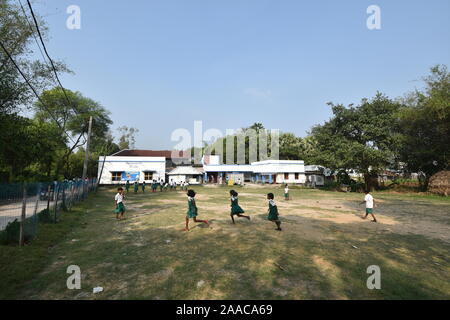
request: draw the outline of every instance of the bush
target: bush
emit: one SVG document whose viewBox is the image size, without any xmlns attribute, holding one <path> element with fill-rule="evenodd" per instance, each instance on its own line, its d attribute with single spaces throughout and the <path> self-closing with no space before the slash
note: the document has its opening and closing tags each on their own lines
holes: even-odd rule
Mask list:
<svg viewBox="0 0 450 320">
<path fill-rule="evenodd" d="M 8 224 L 5 229 L 6 230 L 1 231 L 0 240 L 1 244 L 6 245 L 12 244 L 16 244 L 16 246 L 19 242 L 20 236 L 20 223 L 17 218 L 13 221 L 8 223 Z M 25 231 L 25 233 L 24 238 L 26 242 L 30 240 L 31 236 L 27 235 Z"/>
<path fill-rule="evenodd" d="M 52 223 L 53 221 L 53 219 L 51 213 L 46 208 L 38 213 L 38 221 L 41 223 Z"/>
</svg>

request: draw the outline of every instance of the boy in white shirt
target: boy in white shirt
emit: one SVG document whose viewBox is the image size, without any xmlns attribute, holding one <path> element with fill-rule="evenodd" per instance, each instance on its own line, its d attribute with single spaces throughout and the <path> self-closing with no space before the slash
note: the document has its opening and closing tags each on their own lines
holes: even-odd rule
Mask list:
<svg viewBox="0 0 450 320">
<path fill-rule="evenodd" d="M 125 207 L 123 203 L 124 198 L 123 189 L 124 188 L 119 187 L 118 190 L 118 192 L 115 197 L 115 202 L 116 210 L 115 208 L 116 218 L 117 220 L 123 219 L 124 214 L 125 210 Z M 119 216 L 120 213 L 120 218 Z"/>
<path fill-rule="evenodd" d="M 289 194 L 289 188 L 287 184 L 285 184 L 284 193 L 285 200 L 289 200 L 290 199 Z"/>
<path fill-rule="evenodd" d="M 364 200 L 361 204 L 366 204 L 366 213 L 363 219 L 366 219 L 369 214 L 370 214 L 373 218 L 372 222 L 377 222 L 377 220 L 374 214 L 373 213 L 374 203 L 374 199 L 373 197 L 368 190 L 366 190 Z"/>
</svg>

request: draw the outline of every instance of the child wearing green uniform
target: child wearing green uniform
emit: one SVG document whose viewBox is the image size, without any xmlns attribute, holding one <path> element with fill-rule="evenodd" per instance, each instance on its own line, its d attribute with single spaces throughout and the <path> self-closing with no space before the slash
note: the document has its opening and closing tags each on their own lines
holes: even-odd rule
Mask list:
<svg viewBox="0 0 450 320">
<path fill-rule="evenodd" d="M 144 180 L 141 187 L 142 187 L 142 192 L 145 193 L 145 188 L 146 184 Z"/>
<path fill-rule="evenodd" d="M 134 186 L 134 193 L 137 193 L 138 191 L 138 189 L 139 185 L 137 181 L 135 181 Z"/>
<path fill-rule="evenodd" d="M 241 214 L 245 212 L 239 205 L 238 202 L 238 193 L 234 190 L 230 190 L 231 202 L 231 212 L 230 214 L 233 224 L 235 224 L 234 215 L 236 215 L 241 218 L 246 218 L 250 221 L 250 217 Z"/>
<path fill-rule="evenodd" d="M 129 192 L 130 184 L 128 179 L 126 182 L 126 192 L 128 193 Z"/>
<path fill-rule="evenodd" d="M 196 194 L 194 190 L 188 190 L 187 194 L 188 198 L 188 209 L 186 217 L 186 224 L 185 231 L 189 231 L 189 219 L 193 219 L 195 223 L 204 223 L 209 226 L 209 222 L 206 220 L 199 220 L 197 219 L 198 211 L 195 201 L 195 196 Z"/>
<path fill-rule="evenodd" d="M 280 231 L 282 230 L 281 227 L 281 223 L 279 219 L 279 216 L 277 206 L 274 201 L 274 197 L 273 193 L 268 193 L 267 195 L 267 199 L 269 200 L 268 219 L 268 220 L 273 222 L 277 225 L 277 229 L 274 230 Z"/>
<path fill-rule="evenodd" d="M 160 192 L 164 191 L 163 190 L 164 183 L 162 179 L 161 179 L 159 183 Z"/>
<path fill-rule="evenodd" d="M 285 184 L 284 193 L 285 200 L 289 200 L 289 188 L 287 184 Z"/>
<path fill-rule="evenodd" d="M 153 180 L 152 185 L 152 191 L 153 193 L 156 192 L 157 187 L 156 180 Z"/>
<path fill-rule="evenodd" d="M 119 187 L 118 190 L 118 192 L 115 197 L 115 204 L 116 210 L 115 208 L 116 218 L 117 220 L 123 219 L 124 214 L 125 210 L 125 207 L 123 203 L 124 198 L 123 189 L 124 188 Z M 120 218 L 119 216 L 120 213 Z"/>
</svg>

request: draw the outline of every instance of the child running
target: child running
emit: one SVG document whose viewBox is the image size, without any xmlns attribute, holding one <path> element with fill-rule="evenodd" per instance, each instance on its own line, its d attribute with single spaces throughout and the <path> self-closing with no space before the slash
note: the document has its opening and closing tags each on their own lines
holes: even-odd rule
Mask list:
<svg viewBox="0 0 450 320">
<path fill-rule="evenodd" d="M 118 188 L 118 192 L 115 197 L 115 204 L 116 210 L 115 208 L 116 218 L 118 220 L 120 220 L 124 218 L 125 207 L 123 203 L 124 198 L 123 189 L 124 188 L 120 187 Z M 120 218 L 119 216 L 120 213 Z"/>
<path fill-rule="evenodd" d="M 126 192 L 128 193 L 129 192 L 130 184 L 128 179 L 126 182 Z"/>
<path fill-rule="evenodd" d="M 274 201 L 274 194 L 272 193 L 268 193 L 267 195 L 267 199 L 269 200 L 268 219 L 270 221 L 274 222 L 277 226 L 277 231 L 282 231 L 281 226 L 281 221 L 279 220 L 279 216 L 277 206 Z"/>
<path fill-rule="evenodd" d="M 374 214 L 373 213 L 374 203 L 374 199 L 369 190 L 366 190 L 365 193 L 364 201 L 363 201 L 359 204 L 366 204 L 366 213 L 363 219 L 366 219 L 369 214 L 373 217 L 372 223 L 373 222 L 377 222 L 377 220 Z"/>
<path fill-rule="evenodd" d="M 284 193 L 285 200 L 289 200 L 290 199 L 289 196 L 289 189 L 288 184 L 285 184 Z"/>
<path fill-rule="evenodd" d="M 193 219 L 195 223 L 204 223 L 209 226 L 209 222 L 206 220 L 197 220 L 198 210 L 194 199 L 196 194 L 194 190 L 188 190 L 187 194 L 188 198 L 188 209 L 186 217 L 186 224 L 185 231 L 189 231 L 189 219 Z"/>
<path fill-rule="evenodd" d="M 230 190 L 231 202 L 231 214 L 230 214 L 233 224 L 235 224 L 234 215 L 236 215 L 241 218 L 246 218 L 250 221 L 250 217 L 241 214 L 245 212 L 239 205 L 238 202 L 238 193 L 234 190 Z"/>
</svg>

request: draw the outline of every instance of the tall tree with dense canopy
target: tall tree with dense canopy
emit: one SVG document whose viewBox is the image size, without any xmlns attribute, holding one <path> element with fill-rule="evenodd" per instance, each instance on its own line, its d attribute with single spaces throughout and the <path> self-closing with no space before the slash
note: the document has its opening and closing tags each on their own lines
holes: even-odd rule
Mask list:
<svg viewBox="0 0 450 320">
<path fill-rule="evenodd" d="M 328 103 L 332 108 L 333 115 L 331 119 L 323 124 L 315 126 L 312 130 L 312 134 L 317 143 L 317 151 L 315 156 L 319 163 L 332 169 L 356 169 L 362 173 L 366 184 L 366 188 L 371 188 L 371 176 L 377 175 L 378 171 L 390 165 L 395 159 L 395 147 L 398 143 L 399 137 L 395 130 L 396 122 L 396 114 L 401 106 L 378 92 L 372 100 L 363 99 L 360 105 L 355 107 L 352 105 L 348 107 L 338 104 Z"/>
<path fill-rule="evenodd" d="M 425 178 L 422 182 L 423 189 L 427 189 L 428 179 L 436 172 L 450 168 L 450 74 L 446 66 L 440 65 L 431 68 L 431 74 L 425 78 L 425 88 L 421 91 L 418 90 L 408 95 L 408 99 L 404 99 L 407 106 L 401 109 L 400 113 L 400 122 L 399 129 L 402 134 L 401 144 L 399 146 L 399 152 L 401 160 L 406 164 L 406 168 L 411 172 L 421 172 L 425 173 Z"/>
</svg>

